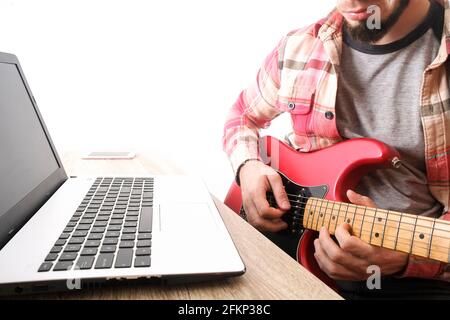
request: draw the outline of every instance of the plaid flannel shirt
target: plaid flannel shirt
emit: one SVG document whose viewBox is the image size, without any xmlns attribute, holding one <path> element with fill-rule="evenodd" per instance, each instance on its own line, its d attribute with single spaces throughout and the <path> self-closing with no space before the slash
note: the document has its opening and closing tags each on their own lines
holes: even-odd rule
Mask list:
<svg viewBox="0 0 450 320">
<path fill-rule="evenodd" d="M 278 44 L 265 60 L 258 73 L 256 81 L 243 91 L 230 111 L 224 127 L 223 148 L 228 155 L 235 173 L 242 164 L 248 159 L 260 158 L 258 151 L 259 130 L 268 127 L 273 119 L 284 112 L 289 112 L 292 119 L 292 130 L 287 137 L 291 145 L 301 152 L 309 152 L 330 146 L 343 140 L 336 127 L 336 117 L 330 117 L 330 111 L 334 116 L 342 45 L 342 27 L 343 17 L 335 9 L 329 16 L 310 26 L 290 32 Z M 450 50 L 450 0 L 439 0 L 445 8 L 444 31 L 438 56 L 424 72 L 420 103 L 425 142 L 425 156 L 428 182 L 431 193 L 445 208 L 442 219 L 450 220 L 450 94 L 448 77 L 450 64 L 446 63 Z M 445 280 L 450 282 L 450 265 L 429 260 L 410 255 L 408 264 L 402 276 Z"/>
</svg>

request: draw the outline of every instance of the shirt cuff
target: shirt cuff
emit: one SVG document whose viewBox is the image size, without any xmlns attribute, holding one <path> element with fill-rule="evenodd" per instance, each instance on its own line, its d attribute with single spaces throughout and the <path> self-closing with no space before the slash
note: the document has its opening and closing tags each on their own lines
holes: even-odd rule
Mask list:
<svg viewBox="0 0 450 320">
<path fill-rule="evenodd" d="M 398 274 L 397 277 L 402 278 L 417 278 L 432 279 L 436 278 L 441 274 L 444 263 L 423 258 L 412 255 L 409 255 L 408 263 L 405 269 L 402 273 Z"/>
</svg>

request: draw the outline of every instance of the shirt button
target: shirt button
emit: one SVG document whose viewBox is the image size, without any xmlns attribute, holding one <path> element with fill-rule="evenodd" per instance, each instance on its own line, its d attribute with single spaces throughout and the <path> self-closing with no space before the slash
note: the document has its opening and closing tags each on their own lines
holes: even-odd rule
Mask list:
<svg viewBox="0 0 450 320">
<path fill-rule="evenodd" d="M 325 115 L 326 119 L 331 120 L 334 118 L 334 113 L 329 111 L 325 113 Z"/>
<path fill-rule="evenodd" d="M 291 102 L 289 102 L 288 105 L 288 109 L 290 110 L 294 110 L 296 106 L 295 103 Z"/>
</svg>

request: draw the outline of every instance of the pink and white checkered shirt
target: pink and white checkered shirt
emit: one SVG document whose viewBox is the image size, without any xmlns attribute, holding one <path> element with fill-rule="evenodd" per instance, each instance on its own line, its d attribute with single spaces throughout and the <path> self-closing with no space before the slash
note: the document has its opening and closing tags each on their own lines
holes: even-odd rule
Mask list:
<svg viewBox="0 0 450 320">
<path fill-rule="evenodd" d="M 289 112 L 292 119 L 292 131 L 288 136 L 289 142 L 301 152 L 309 152 L 330 146 L 343 140 L 336 127 L 336 117 L 326 117 L 327 112 L 335 113 L 335 108 L 338 80 L 337 75 L 339 68 L 342 49 L 342 26 L 343 18 L 337 11 L 333 11 L 325 18 L 307 27 L 293 31 L 284 37 L 267 57 L 259 71 L 255 82 L 242 92 L 230 111 L 224 128 L 223 147 L 229 157 L 235 173 L 243 162 L 248 159 L 259 158 L 258 150 L 259 130 L 268 127 L 273 119 L 284 112 Z M 426 163 L 428 183 L 431 193 L 445 208 L 441 219 L 450 220 L 450 93 L 447 69 L 450 65 L 446 62 L 450 51 L 450 0 L 439 0 L 445 8 L 444 30 L 438 57 L 425 69 L 421 95 L 422 121 L 424 130 Z M 417 277 L 450 281 L 450 265 L 421 258 L 411 255 L 403 277 Z"/>
</svg>

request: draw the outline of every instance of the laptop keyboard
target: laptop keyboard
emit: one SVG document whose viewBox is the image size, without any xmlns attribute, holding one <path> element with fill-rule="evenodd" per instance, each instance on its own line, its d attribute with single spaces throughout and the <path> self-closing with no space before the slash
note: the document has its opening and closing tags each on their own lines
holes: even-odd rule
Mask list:
<svg viewBox="0 0 450 320">
<path fill-rule="evenodd" d="M 106 177 L 96 179 L 81 203 L 39 268 L 38 272 L 63 271 L 74 269 L 86 270 L 93 269 L 98 269 L 142 267 L 150 267 L 151 262 L 153 200 L 154 178 L 116 178 Z"/>
</svg>

